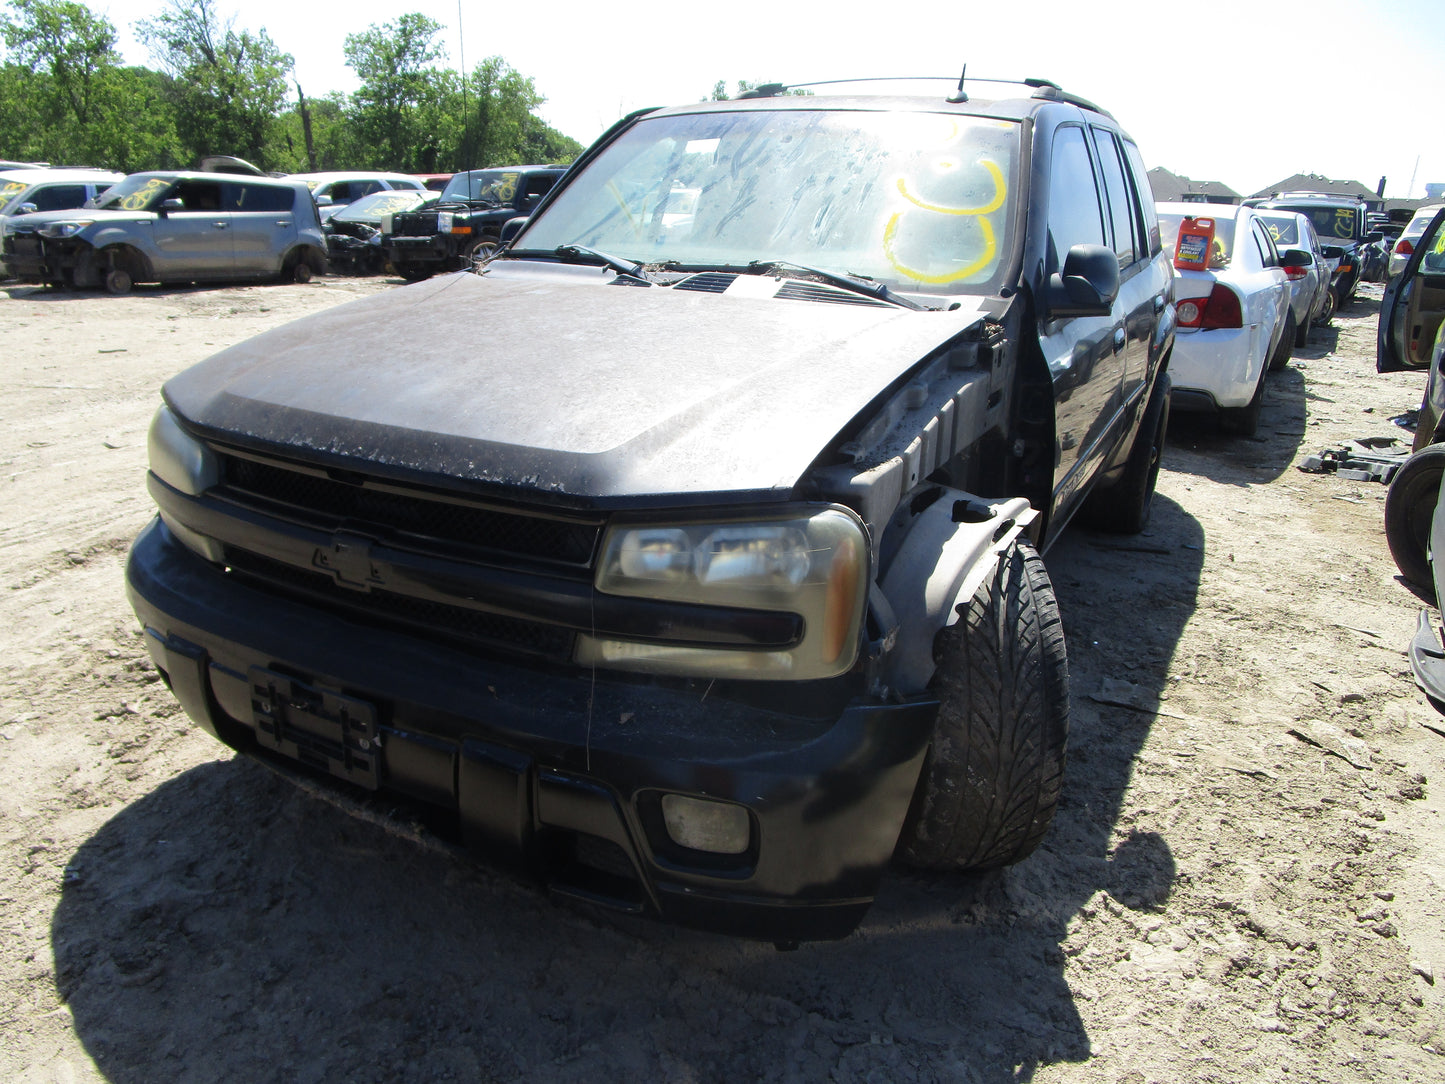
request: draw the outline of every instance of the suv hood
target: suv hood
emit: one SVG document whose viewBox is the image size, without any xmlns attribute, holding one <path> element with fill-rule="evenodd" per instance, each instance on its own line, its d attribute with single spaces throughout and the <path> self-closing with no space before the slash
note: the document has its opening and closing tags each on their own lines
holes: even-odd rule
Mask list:
<svg viewBox="0 0 1445 1084">
<path fill-rule="evenodd" d="M 351 468 L 372 464 L 391 475 L 424 474 L 540 490 L 583 503 L 669 494 L 691 499 L 727 492 L 784 498 L 853 418 L 925 356 L 984 317 L 978 298 L 953 311 L 917 312 L 899 308 L 713 295 L 612 284 L 613 274 L 589 267 L 446 276 L 329 310 L 239 344 L 171 379 L 163 391 L 172 409 L 203 435 Z"/>
<path fill-rule="evenodd" d="M 16 217 L 16 228 L 36 227 L 53 222 L 71 222 L 81 220 L 87 220 L 100 224 L 107 224 L 121 222 L 152 222 L 157 217 L 153 212 L 137 211 L 103 210 L 87 208 L 74 208 L 66 210 L 40 211 Z"/>
</svg>

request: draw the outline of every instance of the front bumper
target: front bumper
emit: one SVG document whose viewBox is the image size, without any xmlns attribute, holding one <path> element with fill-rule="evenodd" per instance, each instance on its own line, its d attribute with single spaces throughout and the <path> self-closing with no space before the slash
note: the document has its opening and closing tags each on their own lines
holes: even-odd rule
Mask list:
<svg viewBox="0 0 1445 1084">
<path fill-rule="evenodd" d="M 138 536 L 127 563 L 128 591 L 153 658 L 190 717 L 225 742 L 252 755 L 308 764 L 319 777 L 341 776 L 341 786 L 405 796 L 442 812 L 469 847 L 532 871 L 553 891 L 699 928 L 778 942 L 845 937 L 860 921 L 890 860 L 916 784 L 938 706 L 933 699 L 888 705 L 856 698 L 823 718 L 729 701 L 700 690 L 498 661 L 383 627 L 362 624 L 241 582 L 187 550 L 158 519 Z M 668 836 L 659 808 L 663 794 L 711 798 L 747 808 L 750 844 L 743 854 L 718 855 L 681 847 Z"/>
<path fill-rule="evenodd" d="M 386 259 L 394 265 L 405 264 L 416 266 L 435 264 L 449 271 L 460 258 L 460 241 L 469 240 L 464 237 L 455 237 L 449 234 L 439 234 L 432 236 L 414 236 L 388 235 L 382 246 Z"/>
</svg>

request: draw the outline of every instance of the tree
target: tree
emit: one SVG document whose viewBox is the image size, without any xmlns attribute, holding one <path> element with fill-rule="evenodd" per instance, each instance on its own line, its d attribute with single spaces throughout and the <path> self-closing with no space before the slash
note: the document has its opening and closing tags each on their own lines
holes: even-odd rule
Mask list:
<svg viewBox="0 0 1445 1084">
<path fill-rule="evenodd" d="M 355 71 L 362 84 L 352 97 L 351 119 L 361 143 L 382 152 L 383 163 L 371 163 L 395 169 L 406 168 L 421 158 L 418 147 L 437 138 L 435 132 L 421 122 L 422 115 L 434 110 L 444 95 L 444 73 L 431 66 L 446 55 L 436 40 L 442 24 L 418 13 L 407 13 L 392 22 L 383 23 L 346 37 L 343 50 L 347 65 Z"/>
<path fill-rule="evenodd" d="M 236 154 L 266 166 L 274 128 L 287 96 L 286 78 L 293 65 L 292 58 L 273 43 L 264 29 L 255 34 L 234 29 L 233 20 L 220 21 L 214 0 L 172 0 L 157 18 L 136 23 L 136 29 L 170 79 L 168 96 L 175 111 L 177 132 L 184 150 L 193 158 L 214 153 Z"/>
<path fill-rule="evenodd" d="M 94 15 L 83 5 L 65 0 L 11 0 L 9 5 L 14 13 L 0 16 L 0 31 L 14 61 L 34 72 L 44 72 L 50 76 L 50 90 L 77 124 L 85 128 L 94 118 L 97 100 L 104 97 L 106 78 L 118 68 L 120 58 L 115 49 L 116 30 L 108 20 Z"/>
</svg>

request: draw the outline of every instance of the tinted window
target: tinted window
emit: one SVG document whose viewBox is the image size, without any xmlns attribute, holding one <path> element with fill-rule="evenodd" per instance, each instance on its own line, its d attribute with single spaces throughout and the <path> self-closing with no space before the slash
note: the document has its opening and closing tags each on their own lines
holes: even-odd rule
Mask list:
<svg viewBox="0 0 1445 1084">
<path fill-rule="evenodd" d="M 80 207 L 89 197 L 85 184 L 64 184 L 47 186 L 31 193 L 24 202 L 34 202 L 39 211 L 70 209 Z"/>
<path fill-rule="evenodd" d="M 1134 262 L 1136 250 L 1134 201 L 1132 192 L 1125 177 L 1117 146 L 1110 132 L 1095 128 L 1096 147 L 1102 168 L 1115 248 L 1121 267 L 1127 267 Z"/>
<path fill-rule="evenodd" d="M 293 209 L 294 195 L 291 190 L 275 186 L 243 184 L 227 185 L 228 191 L 227 206 L 239 211 L 248 212 L 285 212 Z"/>
<path fill-rule="evenodd" d="M 1147 240 L 1146 248 L 1149 255 L 1157 254 L 1161 248 L 1160 229 L 1156 210 L 1147 178 L 1147 171 L 1136 144 L 1126 138 L 1121 140 L 1142 219 L 1144 232 L 1140 235 Z"/>
<path fill-rule="evenodd" d="M 167 194 L 167 198 L 181 199 L 186 211 L 217 211 L 223 209 L 221 184 L 216 181 L 184 180 L 179 182 L 173 190 Z"/>
<path fill-rule="evenodd" d="M 1050 247 L 1048 272 L 1060 271 L 1069 249 L 1078 244 L 1106 244 L 1098 194 L 1091 161 L 1083 129 L 1077 126 L 1065 126 L 1058 129 L 1054 138 L 1051 163 L 1048 224 Z"/>
</svg>

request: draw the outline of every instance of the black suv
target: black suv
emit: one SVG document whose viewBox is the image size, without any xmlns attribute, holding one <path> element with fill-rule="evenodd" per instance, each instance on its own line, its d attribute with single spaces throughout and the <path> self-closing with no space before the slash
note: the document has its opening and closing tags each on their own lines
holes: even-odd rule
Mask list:
<svg viewBox="0 0 1445 1084">
<path fill-rule="evenodd" d="M 1361 279 L 1367 254 L 1366 247 L 1381 240 L 1384 233 L 1367 231 L 1367 205 L 1362 201 L 1349 197 L 1306 192 L 1290 192 L 1263 199 L 1246 200 L 1245 205 L 1265 209 L 1303 214 L 1310 219 L 1318 235 L 1325 257 L 1340 260 L 1332 279 L 1337 308 L 1342 309 L 1354 300 L 1356 287 Z"/>
<path fill-rule="evenodd" d="M 1041 842 L 1060 796 L 1068 723 L 1068 675 L 1059 611 L 1039 553 L 1077 512 L 1108 530 L 1139 531 L 1148 517 L 1168 415 L 1172 281 L 1138 148 L 1105 111 L 1034 80 L 1018 97 L 999 99 L 774 96 L 643 111 L 624 118 L 583 155 L 502 252 L 484 267 L 338 307 L 231 348 L 170 380 L 151 431 L 149 488 L 161 509 L 128 558 L 129 593 L 156 663 L 192 719 L 235 748 L 389 802 L 413 798 L 476 849 L 523 864 L 558 894 L 778 942 L 845 936 L 861 920 L 891 859 L 951 870 L 1017 863 Z M 317 351 L 343 333 L 347 351 Z"/>
<path fill-rule="evenodd" d="M 423 211 L 395 213 L 389 230 L 383 230 L 382 249 L 397 274 L 413 282 L 438 273 L 466 269 L 491 255 L 499 246 L 506 222 L 528 215 L 564 172 L 564 167 L 530 165 L 460 172 L 451 177 L 437 202 Z"/>
</svg>

